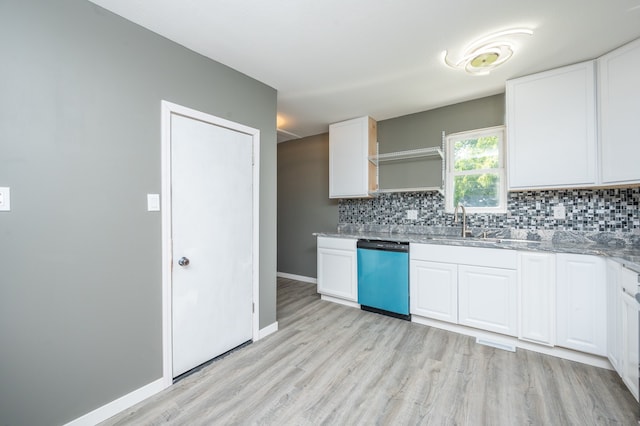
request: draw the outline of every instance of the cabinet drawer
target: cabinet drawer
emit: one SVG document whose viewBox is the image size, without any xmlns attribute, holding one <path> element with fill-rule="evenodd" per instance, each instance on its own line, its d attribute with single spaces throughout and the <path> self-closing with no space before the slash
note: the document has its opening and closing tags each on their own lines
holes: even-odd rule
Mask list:
<svg viewBox="0 0 640 426">
<path fill-rule="evenodd" d="M 317 248 L 325 248 L 343 250 L 356 250 L 357 239 L 344 238 L 322 237 L 317 237 Z"/>
<path fill-rule="evenodd" d="M 516 269 L 517 263 L 517 254 L 516 250 L 486 248 L 468 247 L 450 246 L 434 244 L 411 244 L 410 249 L 410 259 L 415 260 L 462 264 L 474 266 L 480 266 L 507 269 Z"/>
</svg>

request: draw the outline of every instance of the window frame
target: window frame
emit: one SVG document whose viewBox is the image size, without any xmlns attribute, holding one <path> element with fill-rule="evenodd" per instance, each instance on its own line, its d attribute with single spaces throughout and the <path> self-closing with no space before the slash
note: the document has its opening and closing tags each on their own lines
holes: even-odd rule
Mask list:
<svg viewBox="0 0 640 426">
<path fill-rule="evenodd" d="M 498 174 L 498 206 L 494 207 L 482 207 L 464 206 L 467 213 L 506 213 L 506 206 L 507 192 L 505 158 L 506 158 L 505 125 L 454 133 L 445 136 L 445 213 L 454 213 L 455 207 L 453 204 L 455 176 L 463 175 L 489 173 L 494 173 Z M 453 171 L 454 158 L 453 151 L 455 142 L 468 139 L 474 139 L 488 136 L 498 136 L 498 168 L 486 169 L 476 169 L 458 172 Z"/>
</svg>

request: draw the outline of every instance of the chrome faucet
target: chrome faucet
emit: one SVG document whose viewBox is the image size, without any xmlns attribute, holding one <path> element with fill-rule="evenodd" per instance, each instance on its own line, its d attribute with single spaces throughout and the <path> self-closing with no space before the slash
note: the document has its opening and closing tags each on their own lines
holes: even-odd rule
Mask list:
<svg viewBox="0 0 640 426">
<path fill-rule="evenodd" d="M 454 219 L 453 223 L 455 224 L 458 223 L 458 209 L 460 208 L 462 212 L 462 227 L 461 234 L 462 238 L 464 238 L 470 235 L 470 231 L 467 229 L 466 218 L 466 211 L 465 207 L 461 204 L 459 204 L 455 207 L 454 214 Z"/>
</svg>

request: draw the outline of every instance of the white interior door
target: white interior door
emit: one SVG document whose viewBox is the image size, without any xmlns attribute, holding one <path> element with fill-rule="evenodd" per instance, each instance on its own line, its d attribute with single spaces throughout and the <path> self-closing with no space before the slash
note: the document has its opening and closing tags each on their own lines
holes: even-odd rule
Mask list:
<svg viewBox="0 0 640 426">
<path fill-rule="evenodd" d="M 189 117 L 171 114 L 171 148 L 172 284 L 172 344 L 173 378 L 251 339 L 253 319 L 253 176 L 252 161 L 253 139 L 250 135 Z"/>
</svg>

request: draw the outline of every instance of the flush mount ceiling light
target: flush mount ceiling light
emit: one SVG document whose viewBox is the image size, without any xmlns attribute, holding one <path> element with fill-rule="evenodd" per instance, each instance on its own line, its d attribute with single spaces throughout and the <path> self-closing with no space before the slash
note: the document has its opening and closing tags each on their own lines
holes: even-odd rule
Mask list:
<svg viewBox="0 0 640 426">
<path fill-rule="evenodd" d="M 463 51 L 461 58 L 455 62 L 451 60 L 446 50 L 442 52 L 442 58 L 445 64 L 451 68 L 458 70 L 463 70 L 472 75 L 487 75 L 494 69 L 508 60 L 514 54 L 515 44 L 509 39 L 513 36 L 524 35 L 532 35 L 533 31 L 529 29 L 521 28 L 497 32 L 481 38 L 468 45 Z"/>
</svg>

